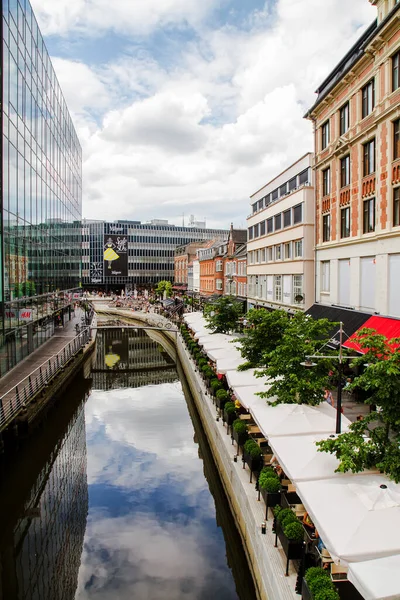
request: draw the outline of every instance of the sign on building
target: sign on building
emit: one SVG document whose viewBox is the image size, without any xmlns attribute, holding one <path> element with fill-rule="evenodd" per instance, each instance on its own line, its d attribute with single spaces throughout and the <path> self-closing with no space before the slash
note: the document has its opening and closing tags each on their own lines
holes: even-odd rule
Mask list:
<svg viewBox="0 0 400 600">
<path fill-rule="evenodd" d="M 127 277 L 128 275 L 128 240 L 126 235 L 104 235 L 104 242 L 103 250 L 104 254 L 104 275 L 110 277 L 118 276 Z"/>
</svg>

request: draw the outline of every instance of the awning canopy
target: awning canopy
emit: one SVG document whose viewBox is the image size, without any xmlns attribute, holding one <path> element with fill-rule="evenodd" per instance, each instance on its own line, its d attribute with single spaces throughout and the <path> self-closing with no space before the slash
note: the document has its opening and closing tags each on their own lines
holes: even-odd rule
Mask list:
<svg viewBox="0 0 400 600">
<path fill-rule="evenodd" d="M 224 348 L 236 339 L 235 335 L 215 334 L 211 334 L 210 334 L 199 337 L 198 340 L 199 345 L 203 347 L 206 351 L 215 349 Z"/>
<path fill-rule="evenodd" d="M 269 386 L 259 382 L 258 385 L 250 386 L 241 386 L 234 389 L 234 393 L 236 397 L 244 408 L 248 409 L 259 399 L 265 403 L 265 399 L 263 399 L 256 395 L 257 393 L 262 392 L 268 392 Z"/>
<path fill-rule="evenodd" d="M 240 353 L 234 345 L 228 342 L 225 347 L 211 350 L 207 350 L 207 354 L 211 360 L 215 362 L 220 359 L 238 358 L 243 363 L 243 359 Z"/>
<path fill-rule="evenodd" d="M 366 600 L 399 600 L 399 593 L 400 554 L 398 554 L 393 556 L 350 564 L 348 571 L 348 578 L 363 597 Z"/>
<path fill-rule="evenodd" d="M 389 480 L 385 475 L 375 474 L 373 475 L 356 475 L 346 478 L 326 479 L 315 481 L 306 481 L 298 483 L 297 492 L 310 515 L 326 547 L 332 555 L 340 557 L 341 561 L 349 563 L 384 557 L 400 553 L 400 485 Z"/>
<path fill-rule="evenodd" d="M 334 455 L 323 452 L 319 452 L 315 442 L 327 439 L 327 434 L 314 434 L 313 435 L 278 437 L 273 436 L 269 437 L 269 443 L 279 463 L 288 477 L 295 483 L 302 481 L 308 481 L 344 477 L 352 477 L 353 473 L 334 473 L 339 465 L 339 461 Z M 374 471 L 366 471 L 362 474 L 370 474 Z"/>
<path fill-rule="evenodd" d="M 264 383 L 269 379 L 265 377 L 260 378 L 256 377 L 255 373 L 258 369 L 249 369 L 244 371 L 238 371 L 236 370 L 227 372 L 226 375 L 227 382 L 229 386 L 234 389 L 238 387 L 247 386 L 257 386 L 264 382 Z M 243 358 L 243 363 L 245 360 Z"/>
<path fill-rule="evenodd" d="M 373 329 L 379 334 L 384 335 L 389 340 L 393 338 L 400 337 L 400 320 L 378 316 L 371 316 L 359 329 L 367 328 Z M 347 348 L 355 350 L 363 355 L 369 350 L 361 348 L 359 344 L 355 340 L 358 334 L 358 330 L 342 345 Z M 393 348 L 400 346 L 394 343 Z"/>
<path fill-rule="evenodd" d="M 231 358 L 227 358 L 217 359 L 217 372 L 221 374 L 225 374 L 228 371 L 230 371 L 238 368 L 239 365 L 243 363 L 243 359 L 241 356 L 240 358 L 230 357 Z"/>
<path fill-rule="evenodd" d="M 370 314 L 343 308 L 339 308 L 320 304 L 314 304 L 305 312 L 315 319 L 327 319 L 333 322 L 342 322 L 346 340 L 349 337 L 367 321 L 371 315 Z M 336 350 L 339 346 L 339 339 L 338 328 L 334 327 L 329 334 L 333 339 L 327 344 L 327 346 Z"/>
</svg>

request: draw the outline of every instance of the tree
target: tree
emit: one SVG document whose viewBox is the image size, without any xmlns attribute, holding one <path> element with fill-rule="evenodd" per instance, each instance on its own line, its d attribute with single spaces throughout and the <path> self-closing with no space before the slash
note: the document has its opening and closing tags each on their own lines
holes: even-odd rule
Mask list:
<svg viewBox="0 0 400 600">
<path fill-rule="evenodd" d="M 204 311 L 204 315 L 207 322 L 208 322 L 207 327 L 213 330 L 213 333 L 227 333 L 233 331 L 237 331 L 239 326 L 239 320 L 243 313 L 243 307 L 242 303 L 237 301 L 235 297 L 231 296 L 222 296 L 215 301 L 205 306 Z"/>
<path fill-rule="evenodd" d="M 381 335 L 370 329 L 362 329 L 355 340 L 360 347 L 367 350 L 364 355 L 352 361 L 352 366 L 362 367 L 361 373 L 354 380 L 349 389 L 361 389 L 369 393 L 365 403 L 371 405 L 376 405 L 379 409 L 373 411 L 361 420 L 351 424 L 348 431 L 335 438 L 316 443 L 320 450 L 334 454 L 340 462 L 337 471 L 344 472 L 351 471 L 356 472 L 375 467 L 396 481 L 400 482 L 400 388 L 399 384 L 400 370 L 400 352 L 398 348 L 400 342 L 400 338 L 394 338 L 388 341 L 385 336 Z"/>
<path fill-rule="evenodd" d="M 169 281 L 163 280 L 158 283 L 158 284 L 155 291 L 157 295 L 162 296 L 166 295 L 166 297 L 171 297 L 172 293 L 172 283 Z"/>
<path fill-rule="evenodd" d="M 314 368 L 306 369 L 301 363 L 308 356 L 316 354 L 329 339 L 329 333 L 336 324 L 326 319 L 315 319 L 303 313 L 296 313 L 290 320 L 282 335 L 280 342 L 275 349 L 265 356 L 266 368 L 259 373 L 269 377 L 273 382 L 268 392 L 259 393 L 263 397 L 277 396 L 275 400 L 269 404 L 274 405 L 285 403 L 292 403 L 318 405 L 323 399 L 325 389 L 329 387 L 330 379 L 329 371 L 334 372 L 338 366 L 334 359 L 335 353 L 324 347 L 322 353 L 326 355 L 332 354 L 332 359 L 316 359 Z"/>
<path fill-rule="evenodd" d="M 244 335 L 237 340 L 240 346 L 240 351 L 243 357 L 247 361 L 242 365 L 240 365 L 239 370 L 244 370 L 250 368 L 266 366 L 266 356 L 276 349 L 289 322 L 289 316 L 284 310 L 276 310 L 270 311 L 262 309 L 252 309 L 245 315 L 248 322 L 248 326 L 244 331 Z"/>
</svg>

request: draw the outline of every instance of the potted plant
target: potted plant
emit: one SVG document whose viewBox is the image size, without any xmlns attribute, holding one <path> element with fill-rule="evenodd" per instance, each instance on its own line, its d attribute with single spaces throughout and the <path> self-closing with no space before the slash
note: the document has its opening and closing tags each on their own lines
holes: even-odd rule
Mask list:
<svg viewBox="0 0 400 600">
<path fill-rule="evenodd" d="M 302 584 L 302 600 L 340 600 L 340 597 L 327 571 L 319 567 L 311 567 L 306 572 Z"/>
<path fill-rule="evenodd" d="M 236 418 L 236 408 L 234 403 L 229 401 L 224 405 L 223 418 L 224 422 L 226 422 L 228 427 L 232 425 Z"/>
<path fill-rule="evenodd" d="M 216 403 L 217 407 L 221 410 L 223 410 L 225 405 L 228 401 L 230 397 L 229 393 L 226 390 L 222 389 L 217 389 L 216 394 L 215 392 L 216 399 Z"/>
<path fill-rule="evenodd" d="M 263 462 L 262 452 L 260 446 L 252 439 L 248 439 L 244 445 L 244 459 L 247 464 L 252 472 L 261 470 Z"/>
<path fill-rule="evenodd" d="M 275 539 L 275 545 L 277 548 L 277 542 L 278 536 L 287 559 L 286 568 L 286 576 L 288 575 L 289 563 L 290 559 L 299 560 L 302 555 L 302 547 L 304 536 L 304 531 L 303 527 L 291 509 L 282 509 L 277 516 Z"/>
<path fill-rule="evenodd" d="M 217 391 L 223 389 L 223 385 L 222 384 L 218 379 L 218 378 L 215 377 L 211 379 L 210 383 L 210 387 L 213 394 L 215 396 Z"/>
<path fill-rule="evenodd" d="M 281 496 L 281 492 L 282 486 L 279 477 L 271 467 L 264 467 L 261 472 L 259 478 L 258 483 L 260 492 L 266 504 L 266 519 L 267 521 L 268 509 L 270 507 L 274 507 L 280 504 Z"/>
<path fill-rule="evenodd" d="M 247 434 L 248 427 L 246 423 L 240 419 L 236 419 L 233 423 L 232 428 L 232 435 L 233 439 L 237 442 L 238 448 L 244 444 L 248 437 L 248 432 Z"/>
</svg>

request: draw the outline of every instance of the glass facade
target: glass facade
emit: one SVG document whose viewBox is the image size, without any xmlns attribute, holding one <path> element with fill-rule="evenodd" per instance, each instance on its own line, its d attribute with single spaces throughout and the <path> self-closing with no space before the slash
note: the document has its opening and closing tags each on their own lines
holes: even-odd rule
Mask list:
<svg viewBox="0 0 400 600">
<path fill-rule="evenodd" d="M 80 286 L 81 270 L 82 155 L 79 141 L 34 15 L 28 0 L 2 0 L 3 63 L 2 82 L 2 126 L 3 130 L 2 159 L 2 214 L 1 231 L 2 237 L 1 272 L 0 375 L 12 367 L 52 334 L 56 318 L 64 318 L 72 299 L 72 291 Z"/>
<path fill-rule="evenodd" d="M 224 230 L 192 227 L 180 227 L 169 224 L 158 224 L 127 221 L 106 222 L 98 221 L 84 221 L 82 231 L 82 279 L 84 288 L 121 287 L 131 288 L 135 286 L 152 286 L 162 280 L 174 280 L 174 257 L 176 248 L 196 241 L 216 239 L 222 240 L 227 238 L 228 232 Z M 118 237 L 122 240 L 126 239 L 128 252 L 128 272 L 126 276 L 112 275 L 112 269 L 106 268 L 107 260 L 103 261 L 109 239 L 117 241 Z"/>
</svg>

